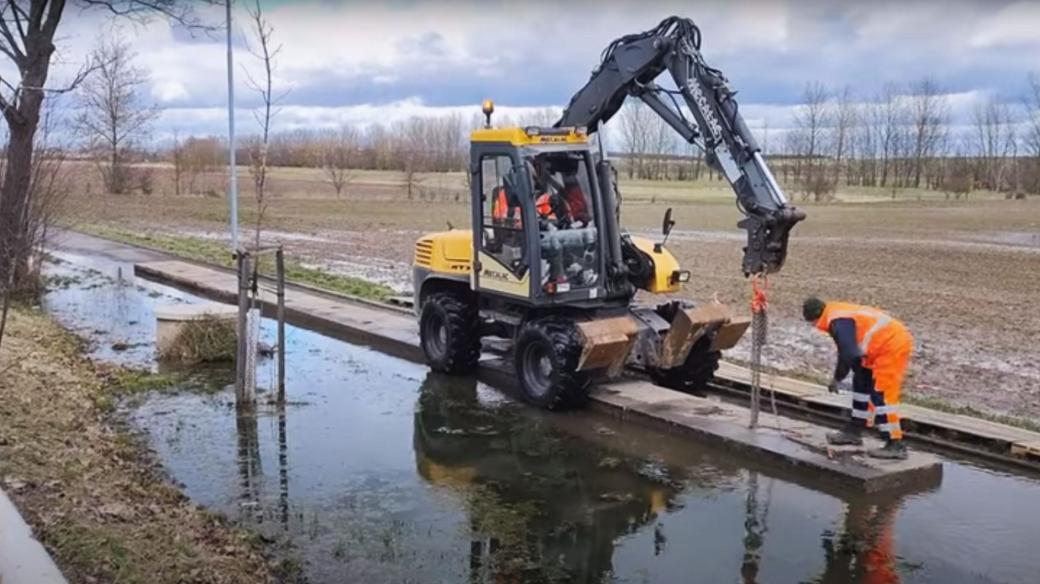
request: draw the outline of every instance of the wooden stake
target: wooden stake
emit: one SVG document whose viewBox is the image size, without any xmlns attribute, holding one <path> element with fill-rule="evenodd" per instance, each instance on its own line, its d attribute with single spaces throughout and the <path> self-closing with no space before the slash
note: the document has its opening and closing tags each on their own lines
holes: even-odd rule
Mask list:
<svg viewBox="0 0 1040 584">
<path fill-rule="evenodd" d="M 252 405 L 248 400 L 246 382 L 247 351 L 248 351 L 247 317 L 249 309 L 250 273 L 250 259 L 247 251 L 239 250 L 236 256 L 238 263 L 238 319 L 237 326 L 238 340 L 236 364 L 236 404 L 239 409 L 248 408 Z"/>
<path fill-rule="evenodd" d="M 284 405 L 285 401 L 285 285 L 284 250 L 280 245 L 276 252 L 277 303 L 277 400 L 279 405 Z"/>
</svg>

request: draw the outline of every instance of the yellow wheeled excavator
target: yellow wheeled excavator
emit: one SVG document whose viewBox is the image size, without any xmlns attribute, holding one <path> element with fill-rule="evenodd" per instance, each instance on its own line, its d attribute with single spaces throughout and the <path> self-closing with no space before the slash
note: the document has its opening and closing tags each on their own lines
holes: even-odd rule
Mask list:
<svg viewBox="0 0 1040 584">
<path fill-rule="evenodd" d="M 660 243 L 631 235 L 621 228 L 616 174 L 605 152 L 601 133 L 595 150 L 589 140 L 631 95 L 643 101 L 686 140 L 703 148 L 708 162 L 731 184 L 744 219 L 737 224 L 748 233 L 742 268 L 746 276 L 778 272 L 785 260 L 790 230 L 806 215 L 788 203 L 738 110 L 734 95 L 722 73 L 706 64 L 700 52 L 700 31 L 689 18 L 669 17 L 649 31 L 622 37 L 610 43 L 586 85 L 576 93 L 554 127 L 492 127 L 493 102 L 484 101 L 485 127 L 472 132 L 470 149 L 471 229 L 429 234 L 417 240 L 413 267 L 415 302 L 423 351 L 431 368 L 448 373 L 466 373 L 476 369 L 483 336 L 512 339 L 516 374 L 526 400 L 547 408 L 582 406 L 594 380 L 616 376 L 627 366 L 643 369 L 662 385 L 686 391 L 699 389 L 712 379 L 721 351 L 734 346 L 750 322 L 734 316 L 727 306 L 714 302 L 697 305 L 676 299 L 653 305 L 636 305 L 633 298 L 639 289 L 654 294 L 675 294 L 691 276 L 664 246 L 673 225 L 670 209 L 665 212 Z M 654 82 L 666 70 L 676 89 L 663 88 Z"/>
</svg>

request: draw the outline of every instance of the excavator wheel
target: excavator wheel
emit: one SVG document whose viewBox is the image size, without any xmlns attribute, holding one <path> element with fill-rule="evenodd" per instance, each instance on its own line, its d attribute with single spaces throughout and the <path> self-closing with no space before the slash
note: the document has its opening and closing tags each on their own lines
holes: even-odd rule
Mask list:
<svg viewBox="0 0 1040 584">
<path fill-rule="evenodd" d="M 427 362 L 432 369 L 449 374 L 462 374 L 474 371 L 477 367 L 481 349 L 478 312 L 474 304 L 455 294 L 443 292 L 430 295 L 423 304 L 420 317 L 420 341 Z"/>
<path fill-rule="evenodd" d="M 514 345 L 515 367 L 524 396 L 530 403 L 547 409 L 580 408 L 587 403 L 592 377 L 588 372 L 576 371 L 582 351 L 581 335 L 574 323 L 565 320 L 545 319 L 527 323 L 521 329 Z"/>
<path fill-rule="evenodd" d="M 651 376 L 655 383 L 661 386 L 689 393 L 699 392 L 704 390 L 709 382 L 714 378 L 714 373 L 719 368 L 720 351 L 711 351 L 712 335 L 704 335 L 692 347 L 684 363 L 677 367 L 670 369 L 662 369 L 654 368 L 650 369 Z"/>
</svg>

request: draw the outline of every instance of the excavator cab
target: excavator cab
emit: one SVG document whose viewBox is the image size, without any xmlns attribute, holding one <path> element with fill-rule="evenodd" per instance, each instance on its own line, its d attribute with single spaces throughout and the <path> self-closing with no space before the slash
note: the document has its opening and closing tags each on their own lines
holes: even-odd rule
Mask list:
<svg viewBox="0 0 1040 584">
<path fill-rule="evenodd" d="M 583 136 L 572 130 L 525 128 L 504 135 L 498 130 L 474 132 L 471 153 L 472 224 L 479 236 L 472 241 L 479 268 L 473 276 L 473 290 L 508 296 L 511 300 L 535 306 L 566 304 L 605 297 L 603 242 L 596 217 L 602 205 L 598 201 L 592 157 Z"/>
</svg>

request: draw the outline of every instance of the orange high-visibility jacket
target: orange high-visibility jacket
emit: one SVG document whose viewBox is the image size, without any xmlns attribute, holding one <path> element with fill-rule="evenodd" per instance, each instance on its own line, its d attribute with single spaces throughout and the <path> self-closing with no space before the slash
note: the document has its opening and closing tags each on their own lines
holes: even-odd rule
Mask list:
<svg viewBox="0 0 1040 584">
<path fill-rule="evenodd" d="M 827 301 L 823 313 L 816 323 L 816 328 L 828 334 L 832 322 L 837 319 L 851 318 L 856 323 L 856 339 L 861 352 L 868 360 L 872 360 L 887 348 L 892 349 L 912 343 L 912 337 L 904 325 L 879 309 L 845 302 Z"/>
<path fill-rule="evenodd" d="M 550 195 L 547 193 L 542 193 L 536 200 L 536 209 L 539 216 L 543 218 L 553 220 L 558 219 L 552 209 L 552 205 Z"/>
<path fill-rule="evenodd" d="M 512 216 L 514 227 L 520 228 L 522 225 L 522 220 L 520 216 L 519 209 L 514 208 L 510 208 L 506 191 L 504 187 L 496 187 L 497 194 L 495 197 L 492 212 L 492 217 L 496 224 L 507 224 L 511 214 Z"/>
</svg>

